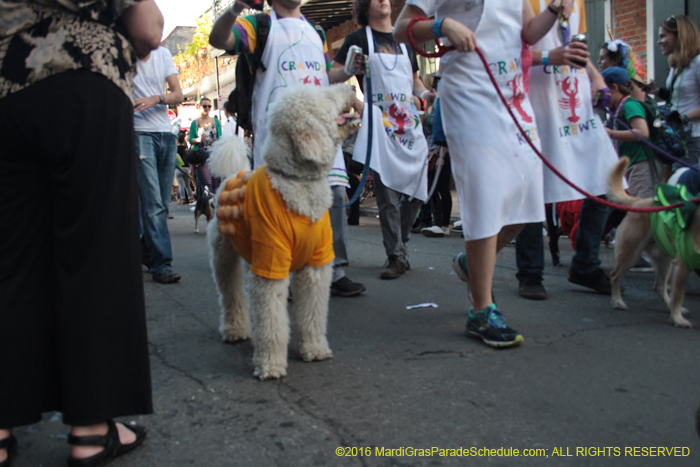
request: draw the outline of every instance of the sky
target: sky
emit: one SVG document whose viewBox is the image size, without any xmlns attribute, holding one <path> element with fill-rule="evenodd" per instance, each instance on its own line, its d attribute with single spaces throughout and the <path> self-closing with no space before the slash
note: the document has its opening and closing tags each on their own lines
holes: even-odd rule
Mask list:
<svg viewBox="0 0 700 467">
<path fill-rule="evenodd" d="M 177 26 L 196 26 L 196 19 L 207 7 L 208 1 L 186 0 L 155 0 L 165 19 L 163 39 Z"/>
</svg>

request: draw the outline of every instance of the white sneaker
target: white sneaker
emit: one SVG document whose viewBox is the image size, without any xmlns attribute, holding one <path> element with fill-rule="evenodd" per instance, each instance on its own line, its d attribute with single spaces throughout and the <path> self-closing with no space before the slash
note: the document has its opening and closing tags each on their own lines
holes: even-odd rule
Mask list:
<svg viewBox="0 0 700 467">
<path fill-rule="evenodd" d="M 422 228 L 421 232 L 424 236 L 429 237 L 442 237 L 449 234 L 449 229 L 444 229 L 438 226 L 434 226 L 430 227 Z"/>
</svg>

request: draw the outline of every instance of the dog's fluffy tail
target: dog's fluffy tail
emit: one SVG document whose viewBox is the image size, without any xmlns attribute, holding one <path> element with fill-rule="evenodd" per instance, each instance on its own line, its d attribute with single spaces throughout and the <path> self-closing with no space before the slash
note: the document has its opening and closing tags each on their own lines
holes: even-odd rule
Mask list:
<svg viewBox="0 0 700 467">
<path fill-rule="evenodd" d="M 226 178 L 237 174 L 241 171 L 251 170 L 249 155 L 250 153 L 250 148 L 242 139 L 237 136 L 227 136 L 216 141 L 212 146 L 212 152 L 207 164 L 212 174 L 222 178 Z"/>
<path fill-rule="evenodd" d="M 623 185 L 623 178 L 629 163 L 629 157 L 622 157 L 610 172 L 608 180 L 608 196 L 610 201 L 629 206 L 642 199 L 629 196 L 625 191 Z"/>
</svg>

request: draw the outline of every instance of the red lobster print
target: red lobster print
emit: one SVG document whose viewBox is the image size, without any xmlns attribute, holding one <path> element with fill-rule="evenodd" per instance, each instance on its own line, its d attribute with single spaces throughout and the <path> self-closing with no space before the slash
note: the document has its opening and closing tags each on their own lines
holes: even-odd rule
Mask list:
<svg viewBox="0 0 700 467">
<path fill-rule="evenodd" d="M 389 109 L 389 114 L 394 120 L 398 128 L 395 132 L 395 134 L 404 134 L 406 125 L 415 123 L 412 116 L 406 112 L 403 108 L 395 103 L 392 103 Z"/>
<path fill-rule="evenodd" d="M 578 122 L 580 118 L 576 114 L 576 109 L 581 107 L 581 100 L 576 97 L 578 93 L 578 79 L 574 77 L 574 90 L 571 89 L 571 77 L 567 77 L 562 81 L 557 81 L 557 85 L 562 82 L 562 91 L 566 97 L 559 100 L 560 108 L 571 111 L 571 116 L 567 118 L 568 121 L 574 123 Z"/>
<path fill-rule="evenodd" d="M 513 91 L 513 95 L 508 101 L 509 107 L 514 108 L 520 116 L 524 122 L 528 123 L 532 123 L 533 121 L 532 117 L 527 114 L 522 107 L 522 105 L 525 99 L 525 95 L 522 90 L 522 74 L 518 73 L 514 79 L 507 82 L 506 86 L 511 86 Z"/>
<path fill-rule="evenodd" d="M 299 80 L 302 84 L 312 84 L 316 86 L 321 86 L 322 82 L 319 78 L 310 76 L 307 76 Z"/>
</svg>

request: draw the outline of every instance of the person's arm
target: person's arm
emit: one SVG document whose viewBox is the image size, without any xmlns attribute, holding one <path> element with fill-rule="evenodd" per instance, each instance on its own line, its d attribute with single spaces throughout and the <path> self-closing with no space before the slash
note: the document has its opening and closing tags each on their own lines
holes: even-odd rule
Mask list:
<svg viewBox="0 0 700 467">
<path fill-rule="evenodd" d="M 160 96 L 152 96 L 135 99 L 134 110 L 142 112 L 161 103 L 160 100 L 162 96 L 163 100 L 163 105 L 178 105 L 185 99 L 179 83 L 178 74 L 167 76 L 166 81 L 171 92 Z"/>
<path fill-rule="evenodd" d="M 249 8 L 247 4 L 240 0 L 236 0 L 232 6 L 223 14 L 215 22 L 210 33 L 209 42 L 211 46 L 222 50 L 231 51 L 236 49 L 237 41 L 232 29 L 236 19 L 244 9 Z"/>
<path fill-rule="evenodd" d="M 634 134 L 629 130 L 612 130 L 606 127 L 606 132 L 612 139 L 623 142 L 632 142 L 639 141 L 638 136 L 645 139 L 649 139 L 649 129 L 646 120 L 641 117 L 633 117 L 629 122 L 629 126 L 634 130 Z"/>
<path fill-rule="evenodd" d="M 200 140 L 198 137 L 197 126 L 197 120 L 193 120 L 191 124 L 188 138 L 191 145 L 199 144 Z"/>
<path fill-rule="evenodd" d="M 602 75 L 591 61 L 588 60 L 586 68 L 589 78 L 591 82 L 591 94 L 594 96 L 598 92 L 603 89 L 608 87 Z"/>
<path fill-rule="evenodd" d="M 136 51 L 137 57 L 141 58 L 145 57 L 153 50 L 157 49 L 160 45 L 163 32 L 164 22 L 163 16 L 154 0 L 142 0 L 124 11 L 120 19 Z"/>
<path fill-rule="evenodd" d="M 434 92 L 428 90 L 423 82 L 419 77 L 417 72 L 414 72 L 413 77 L 413 94 L 421 99 L 425 99 L 430 102 L 433 102 L 436 96 Z"/>
<path fill-rule="evenodd" d="M 535 44 L 546 35 L 555 23 L 558 17 L 558 13 L 555 13 L 551 10 L 556 10 L 568 18 L 572 13 L 574 0 L 562 0 L 561 7 L 555 8 L 556 1 L 551 1 L 547 7 L 537 15 L 535 15 L 529 0 L 523 0 L 523 22 L 522 37 L 525 42 L 530 45 Z"/>
<path fill-rule="evenodd" d="M 440 29 L 441 37 L 446 37 L 459 52 L 470 52 L 475 50 L 476 44 L 476 39 L 473 32 L 465 26 L 452 18 L 443 18 Z M 394 31 L 395 41 L 409 43 L 407 34 L 408 25 L 413 18 L 426 16 L 424 11 L 413 5 L 405 5 L 397 19 Z M 427 20 L 415 23 L 412 30 L 416 44 L 429 41 L 435 38 L 433 31 L 434 20 Z"/>
<path fill-rule="evenodd" d="M 328 71 L 328 75 L 330 84 L 336 84 L 334 83 L 345 82 L 352 77 L 344 72 L 344 66 L 345 65 L 333 60 L 331 69 Z"/>
</svg>

